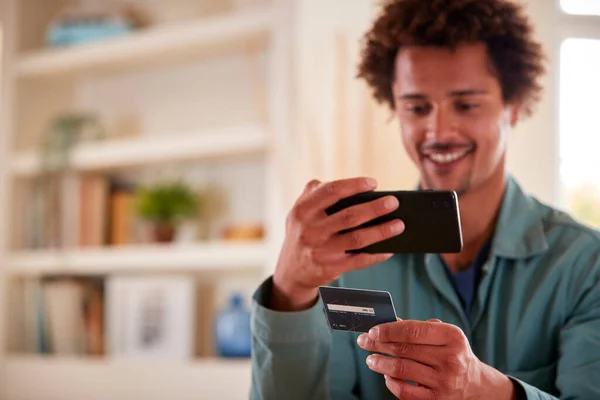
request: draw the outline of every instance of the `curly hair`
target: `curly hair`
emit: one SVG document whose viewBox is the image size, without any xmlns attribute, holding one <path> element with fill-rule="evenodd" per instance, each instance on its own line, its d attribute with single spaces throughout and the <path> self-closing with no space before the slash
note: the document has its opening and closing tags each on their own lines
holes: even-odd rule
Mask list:
<svg viewBox="0 0 600 400">
<path fill-rule="evenodd" d="M 392 90 L 396 57 L 400 47 L 409 45 L 446 47 L 452 50 L 463 44 L 482 42 L 486 44 L 492 71 L 498 79 L 502 90 L 504 103 L 521 102 L 524 115 L 531 115 L 534 106 L 539 100 L 542 89 L 539 80 L 545 71 L 544 65 L 545 57 L 540 44 L 534 40 L 532 27 L 522 7 L 510 0 L 385 0 L 382 11 L 364 38 L 358 77 L 364 79 L 370 87 L 376 100 L 394 108 L 394 100 Z"/>
</svg>

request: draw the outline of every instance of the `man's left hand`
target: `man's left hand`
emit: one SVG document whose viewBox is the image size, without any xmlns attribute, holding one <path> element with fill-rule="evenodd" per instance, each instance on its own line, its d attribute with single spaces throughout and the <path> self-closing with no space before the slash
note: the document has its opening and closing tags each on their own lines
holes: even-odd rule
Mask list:
<svg viewBox="0 0 600 400">
<path fill-rule="evenodd" d="M 429 400 L 433 399 L 464 400 L 479 399 L 502 400 L 517 400 L 514 384 L 507 376 L 480 361 L 473 353 L 467 339 L 461 329 L 454 325 L 443 323 L 438 320 L 421 321 L 409 320 L 400 320 L 379 325 L 371 329 L 369 333 L 360 335 L 357 341 L 360 347 L 366 350 L 391 356 L 372 354 L 367 359 L 367 363 L 372 370 L 384 375 L 388 389 L 397 397 L 403 400 Z M 414 385 L 405 381 L 414 381 Z"/>
</svg>

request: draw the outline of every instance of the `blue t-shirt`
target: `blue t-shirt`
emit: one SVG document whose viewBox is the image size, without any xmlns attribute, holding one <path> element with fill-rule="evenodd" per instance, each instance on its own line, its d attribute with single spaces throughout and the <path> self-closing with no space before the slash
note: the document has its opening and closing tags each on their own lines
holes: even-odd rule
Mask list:
<svg viewBox="0 0 600 400">
<path fill-rule="evenodd" d="M 461 303 L 466 314 L 469 318 L 474 297 L 480 280 L 482 267 L 487 260 L 489 256 L 491 245 L 491 237 L 482 247 L 479 252 L 471 267 L 464 271 L 456 273 L 452 273 L 443 260 L 442 261 L 446 267 L 446 271 L 451 282 L 461 301 Z"/>
</svg>

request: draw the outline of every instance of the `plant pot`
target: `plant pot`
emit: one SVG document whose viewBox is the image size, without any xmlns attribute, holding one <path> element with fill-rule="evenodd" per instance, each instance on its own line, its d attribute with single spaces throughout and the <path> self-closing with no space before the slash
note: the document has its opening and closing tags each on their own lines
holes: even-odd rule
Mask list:
<svg viewBox="0 0 600 400">
<path fill-rule="evenodd" d="M 162 243 L 168 243 L 172 242 L 175 236 L 175 228 L 172 224 L 166 223 L 156 223 L 153 227 L 153 238 L 155 242 Z"/>
</svg>

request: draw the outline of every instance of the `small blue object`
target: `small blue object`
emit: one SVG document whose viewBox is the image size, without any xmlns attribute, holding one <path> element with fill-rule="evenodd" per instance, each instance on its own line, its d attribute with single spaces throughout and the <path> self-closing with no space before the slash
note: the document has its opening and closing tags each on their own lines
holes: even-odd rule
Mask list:
<svg viewBox="0 0 600 400">
<path fill-rule="evenodd" d="M 250 313 L 245 306 L 242 296 L 238 294 L 235 294 L 231 297 L 229 306 L 221 311 L 218 316 L 216 322 L 216 342 L 218 355 L 222 357 L 241 358 L 246 358 L 251 356 L 251 340 Z"/>
<path fill-rule="evenodd" d="M 53 24 L 47 31 L 46 40 L 47 44 L 54 46 L 66 46 L 91 42 L 111 38 L 123 36 L 130 33 L 132 29 L 125 21 L 115 20 L 110 21 L 88 22 L 77 23 L 73 22 L 61 22 Z"/>
</svg>

